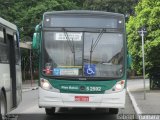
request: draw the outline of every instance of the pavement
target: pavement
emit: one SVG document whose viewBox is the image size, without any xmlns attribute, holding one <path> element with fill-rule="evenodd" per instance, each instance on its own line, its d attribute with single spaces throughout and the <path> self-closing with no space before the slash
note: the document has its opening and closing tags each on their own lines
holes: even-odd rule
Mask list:
<svg viewBox="0 0 160 120">
<path fill-rule="evenodd" d="M 147 120 L 145 119 L 150 120 L 160 120 L 160 90 L 150 90 L 150 88 L 149 79 L 145 79 L 145 83 L 146 87 L 145 88 L 146 97 L 144 100 L 144 84 L 143 79 L 131 79 L 133 80 L 128 80 L 127 83 L 127 90 L 130 98 L 132 102 L 133 106 L 135 110 L 137 119 L 142 120 L 140 119 Z"/>
<path fill-rule="evenodd" d="M 22 92 L 25 92 L 38 89 L 38 81 L 36 80 L 30 81 L 32 80 L 25 80 L 27 81 L 23 81 L 22 86 Z"/>
</svg>

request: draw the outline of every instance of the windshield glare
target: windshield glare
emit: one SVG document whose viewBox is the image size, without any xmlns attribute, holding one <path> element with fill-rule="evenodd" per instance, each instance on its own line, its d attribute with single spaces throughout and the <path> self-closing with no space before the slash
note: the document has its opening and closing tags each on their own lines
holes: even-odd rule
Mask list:
<svg viewBox="0 0 160 120">
<path fill-rule="evenodd" d="M 113 77 L 111 78 L 121 77 L 123 73 L 123 64 L 124 59 L 123 42 L 123 34 L 119 33 L 105 33 L 103 30 L 99 32 L 71 32 L 67 31 L 60 32 L 48 31 L 44 32 L 44 45 L 43 50 L 44 48 L 43 59 L 43 70 L 44 74 L 52 76 L 65 76 L 72 77 L 70 76 L 79 77 Z"/>
</svg>

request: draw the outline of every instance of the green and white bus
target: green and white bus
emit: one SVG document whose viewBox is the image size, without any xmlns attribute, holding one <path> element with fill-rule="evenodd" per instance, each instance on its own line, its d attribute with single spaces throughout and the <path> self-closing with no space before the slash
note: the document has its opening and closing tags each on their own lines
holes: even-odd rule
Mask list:
<svg viewBox="0 0 160 120">
<path fill-rule="evenodd" d="M 56 107 L 70 108 L 103 108 L 108 109 L 110 113 L 117 114 L 119 108 L 125 108 L 126 82 L 127 58 L 126 36 L 125 27 L 125 20 L 124 15 L 116 13 L 112 13 L 99 11 L 80 11 L 74 10 L 72 11 L 60 11 L 46 12 L 44 13 L 42 22 L 36 26 L 34 35 L 33 36 L 33 48 L 39 50 L 40 61 L 39 64 L 40 68 L 39 89 L 39 107 L 45 108 L 46 114 L 50 115 L 54 113 Z"/>
<path fill-rule="evenodd" d="M 21 67 L 21 63 L 19 45 L 19 33 L 16 25 L 13 24 L 0 17 L 0 120 L 6 119 L 5 118 L 6 113 L 7 113 L 16 108 L 21 101 L 22 99 L 22 86 Z"/>
</svg>

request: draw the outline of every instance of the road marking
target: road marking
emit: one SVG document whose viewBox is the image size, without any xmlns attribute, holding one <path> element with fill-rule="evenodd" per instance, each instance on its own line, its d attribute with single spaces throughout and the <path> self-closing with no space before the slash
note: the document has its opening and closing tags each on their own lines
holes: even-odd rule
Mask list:
<svg viewBox="0 0 160 120">
<path fill-rule="evenodd" d="M 129 89 L 127 87 L 127 91 L 131 100 L 136 113 L 138 115 L 142 114 L 142 112 L 138 106 L 138 105 L 134 97 L 131 93 Z"/>
</svg>

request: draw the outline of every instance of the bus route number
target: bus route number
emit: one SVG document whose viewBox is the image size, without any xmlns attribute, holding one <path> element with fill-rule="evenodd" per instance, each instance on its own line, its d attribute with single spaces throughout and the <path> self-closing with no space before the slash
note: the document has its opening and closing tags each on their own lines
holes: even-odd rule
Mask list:
<svg viewBox="0 0 160 120">
<path fill-rule="evenodd" d="M 86 87 L 86 90 L 89 91 L 101 91 L 101 87 Z"/>
</svg>

